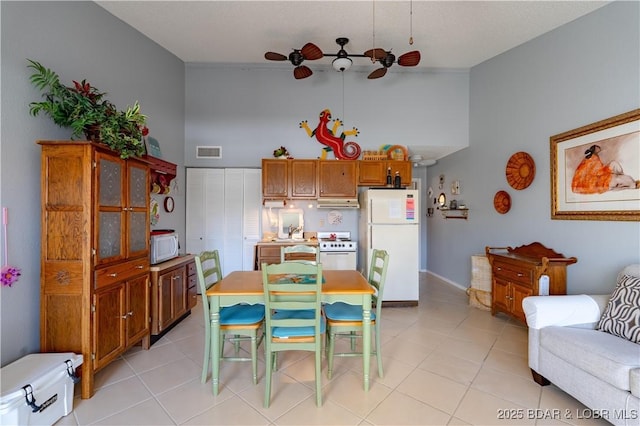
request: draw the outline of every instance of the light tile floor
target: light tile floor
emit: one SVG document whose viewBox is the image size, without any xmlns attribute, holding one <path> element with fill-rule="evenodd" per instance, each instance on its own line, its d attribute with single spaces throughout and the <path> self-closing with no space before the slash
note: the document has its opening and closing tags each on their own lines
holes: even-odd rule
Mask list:
<svg viewBox="0 0 640 426">
<path fill-rule="evenodd" d="M 361 425 L 492 425 L 496 424 L 583 425 L 609 424 L 603 420 L 590 418 L 590 412 L 580 403 L 554 386 L 540 387 L 531 378 L 527 362 L 527 331 L 525 327 L 500 314 L 493 318 L 489 312 L 469 306 L 464 292 L 423 272 L 421 277 L 420 302 L 418 307 L 384 308 L 382 321 L 384 378 L 378 377 L 376 363 L 372 356 L 370 391 L 362 390 L 362 364 L 360 358 L 336 358 L 332 380 L 326 379 L 326 362 L 323 371 L 323 407 L 315 407 L 313 357 L 308 353 L 285 353 L 279 357 L 279 370 L 274 375 L 271 406 L 267 410 L 262 407 L 264 391 L 264 358 L 261 353 L 258 385 L 252 385 L 249 363 L 225 362 L 221 363 L 221 388 L 218 396 L 213 397 L 210 377 L 205 385 L 200 383 L 203 349 L 204 321 L 200 304 L 184 320 L 146 351 L 134 348 L 96 375 L 96 393 L 91 399 L 81 400 L 77 388 L 73 412 L 59 421 L 60 425 Z"/>
</svg>

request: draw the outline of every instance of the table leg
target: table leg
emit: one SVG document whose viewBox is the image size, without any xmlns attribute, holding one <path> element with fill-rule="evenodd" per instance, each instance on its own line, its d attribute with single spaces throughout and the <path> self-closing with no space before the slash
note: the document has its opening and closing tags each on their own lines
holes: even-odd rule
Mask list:
<svg viewBox="0 0 640 426">
<path fill-rule="evenodd" d="M 210 309 L 211 325 L 210 329 L 211 335 L 211 358 L 212 364 L 211 368 L 212 372 L 212 386 L 213 394 L 217 395 L 219 391 L 219 377 L 220 355 L 220 338 L 219 297 L 213 296 L 210 299 Z"/>
<path fill-rule="evenodd" d="M 363 370 L 364 390 L 368 392 L 370 378 L 369 374 L 370 368 L 371 342 L 371 296 L 367 294 L 363 296 Z"/>
</svg>

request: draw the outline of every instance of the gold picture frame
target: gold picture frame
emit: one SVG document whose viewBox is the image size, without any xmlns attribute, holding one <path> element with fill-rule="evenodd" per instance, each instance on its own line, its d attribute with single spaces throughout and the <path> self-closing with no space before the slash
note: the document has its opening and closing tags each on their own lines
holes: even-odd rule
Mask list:
<svg viewBox="0 0 640 426">
<path fill-rule="evenodd" d="M 640 221 L 640 108 L 632 111 L 550 137 L 551 193 L 551 219 L 567 220 Z"/>
</svg>

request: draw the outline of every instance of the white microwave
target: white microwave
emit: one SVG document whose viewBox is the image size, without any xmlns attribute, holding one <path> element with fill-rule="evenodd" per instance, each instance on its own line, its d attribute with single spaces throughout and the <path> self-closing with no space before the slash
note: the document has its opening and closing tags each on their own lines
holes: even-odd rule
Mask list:
<svg viewBox="0 0 640 426">
<path fill-rule="evenodd" d="M 151 232 L 150 245 L 150 262 L 152 265 L 172 259 L 179 255 L 179 245 L 178 234 L 170 230 L 157 230 Z"/>
</svg>

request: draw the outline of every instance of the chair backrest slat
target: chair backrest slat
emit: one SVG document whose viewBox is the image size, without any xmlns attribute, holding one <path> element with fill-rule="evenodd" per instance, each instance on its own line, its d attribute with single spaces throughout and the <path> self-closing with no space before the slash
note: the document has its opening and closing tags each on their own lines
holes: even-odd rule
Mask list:
<svg viewBox="0 0 640 426">
<path fill-rule="evenodd" d="M 315 335 L 319 338 L 320 334 L 321 316 L 322 265 L 303 262 L 289 262 L 278 264 L 262 264 L 263 285 L 265 297 L 265 308 L 266 338 L 271 341 L 272 337 L 273 327 L 314 327 Z M 300 311 L 300 315 L 292 314 L 283 319 L 274 314 L 277 310 Z M 300 276 L 304 276 L 304 281 L 300 282 Z"/>
<path fill-rule="evenodd" d="M 199 288 L 202 298 L 205 322 L 209 322 L 209 303 L 208 298 L 206 295 L 206 291 L 222 279 L 222 270 L 220 264 L 219 253 L 217 249 L 212 251 L 204 251 L 197 256 L 195 256 L 195 263 Z"/>
<path fill-rule="evenodd" d="M 281 246 L 281 263 L 287 261 L 296 261 L 303 260 L 319 262 L 319 250 L 317 246 L 315 246 L 304 244 L 298 244 L 300 245 L 286 246 Z"/>
<path fill-rule="evenodd" d="M 385 250 L 373 249 L 368 278 L 369 283 L 376 289 L 376 293 L 371 297 L 376 307 L 378 312 L 381 308 L 384 286 L 386 280 L 387 270 L 389 259 L 389 255 Z M 375 313 L 379 316 L 380 312 Z"/>
</svg>

